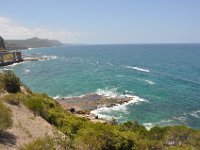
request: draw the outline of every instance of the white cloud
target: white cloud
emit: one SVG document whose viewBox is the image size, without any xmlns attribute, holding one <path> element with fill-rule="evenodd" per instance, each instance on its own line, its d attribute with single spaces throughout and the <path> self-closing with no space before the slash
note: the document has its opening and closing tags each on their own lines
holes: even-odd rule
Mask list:
<svg viewBox="0 0 200 150">
<path fill-rule="evenodd" d="M 73 43 L 79 42 L 89 35 L 89 33 L 85 32 L 81 32 L 63 31 L 55 31 L 50 29 L 42 28 L 34 28 L 26 27 L 11 20 L 11 19 L 4 17 L 0 17 L 0 36 L 2 36 L 6 39 L 25 39 L 35 37 L 52 39 L 56 39 L 64 42 Z"/>
</svg>

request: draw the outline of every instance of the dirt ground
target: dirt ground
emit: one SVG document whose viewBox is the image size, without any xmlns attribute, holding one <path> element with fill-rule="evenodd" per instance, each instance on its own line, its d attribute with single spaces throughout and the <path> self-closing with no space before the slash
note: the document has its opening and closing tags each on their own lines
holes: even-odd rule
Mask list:
<svg viewBox="0 0 200 150">
<path fill-rule="evenodd" d="M 22 104 L 18 105 L 20 106 L 14 105 L 12 105 L 5 103 L 12 111 L 13 115 L 12 120 L 13 118 L 13 126 L 5 132 L 1 134 L 0 139 L 0 149 L 3 150 L 14 150 L 21 146 L 30 142 L 40 137 L 44 137 L 45 135 L 49 135 L 49 136 L 53 135 L 53 134 L 55 130 L 51 125 L 42 118 L 40 116 L 36 116 Z"/>
</svg>

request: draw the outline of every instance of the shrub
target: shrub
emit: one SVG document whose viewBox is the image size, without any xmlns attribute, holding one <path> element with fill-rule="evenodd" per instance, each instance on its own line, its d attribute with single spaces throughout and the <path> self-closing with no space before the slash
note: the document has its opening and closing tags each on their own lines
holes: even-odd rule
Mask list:
<svg viewBox="0 0 200 150">
<path fill-rule="evenodd" d="M 141 125 L 136 121 L 132 122 L 128 121 L 129 122 L 126 122 L 120 126 L 120 130 L 123 131 L 129 131 L 140 132 L 140 134 L 145 135 L 147 134 L 147 132 L 146 128 L 142 125 Z"/>
<path fill-rule="evenodd" d="M 3 75 L 4 84 L 4 88 L 7 92 L 11 93 L 15 93 L 20 92 L 20 85 L 21 83 L 19 78 L 11 71 L 6 71 Z"/>
<path fill-rule="evenodd" d="M 4 77 L 3 73 L 0 73 L 0 91 L 1 93 L 4 89 Z"/>
<path fill-rule="evenodd" d="M 39 138 L 30 143 L 27 144 L 20 148 L 18 149 L 21 150 L 53 150 L 55 149 L 53 141 L 50 137 L 46 136 L 48 137 L 40 138 Z"/>
<path fill-rule="evenodd" d="M 21 102 L 25 104 L 26 101 L 27 103 L 29 96 L 24 95 L 20 93 L 15 93 L 17 94 L 12 93 L 8 93 L 10 94 L 7 94 L 0 99 L 4 101 L 5 101 L 5 102 L 10 104 L 13 105 L 19 105 L 20 103 Z"/>
<path fill-rule="evenodd" d="M 3 131 L 12 126 L 12 114 L 10 109 L 3 105 L 4 104 L 0 102 L 0 132 Z"/>
<path fill-rule="evenodd" d="M 75 141 L 77 149 L 82 149 L 105 150 L 130 150 L 135 148 L 134 142 L 133 139 L 128 135 L 134 135 L 132 134 L 128 134 L 121 132 L 118 131 L 113 125 L 97 123 L 96 124 L 92 123 L 88 123 L 79 130 L 75 137 Z"/>
</svg>

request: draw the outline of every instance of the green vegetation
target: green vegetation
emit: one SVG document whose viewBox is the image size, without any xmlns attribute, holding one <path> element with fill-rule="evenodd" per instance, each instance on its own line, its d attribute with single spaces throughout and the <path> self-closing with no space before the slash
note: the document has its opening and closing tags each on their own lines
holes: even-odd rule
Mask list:
<svg viewBox="0 0 200 150">
<path fill-rule="evenodd" d="M 8 50 L 21 49 L 33 48 L 44 47 L 58 46 L 63 45 L 60 41 L 54 40 L 44 39 L 40 39 L 35 37 L 35 38 L 28 39 L 24 40 L 5 40 L 6 45 Z"/>
<path fill-rule="evenodd" d="M 0 132 L 4 131 L 8 128 L 12 126 L 12 114 L 11 110 L 4 105 L 2 104 L 4 103 L 0 102 Z"/>
<path fill-rule="evenodd" d="M 53 140 L 49 137 L 45 137 L 43 138 L 39 138 L 30 143 L 27 144 L 20 148 L 18 149 L 21 150 L 53 150 L 55 149 L 54 146 Z"/>
<path fill-rule="evenodd" d="M 21 83 L 19 78 L 15 76 L 15 74 L 11 71 L 7 71 L 3 74 L 0 74 L 0 88 L 1 92 L 3 90 L 5 90 L 10 93 L 15 93 L 20 92 L 20 85 Z"/>
<path fill-rule="evenodd" d="M 107 124 L 97 123 L 93 123 L 83 118 L 77 117 L 62 108 L 56 101 L 45 94 L 32 93 L 28 88 L 23 88 L 27 91 L 25 91 L 14 93 L 9 93 L 1 99 L 9 103 L 14 104 L 23 103 L 25 106 L 33 111 L 35 115 L 39 115 L 49 122 L 66 135 L 67 140 L 62 140 L 58 138 L 55 143 L 60 143 L 61 149 L 65 149 L 96 150 L 128 150 L 139 149 L 145 150 L 174 149 L 181 149 L 179 150 L 188 149 L 196 150 L 200 149 L 200 131 L 196 130 L 183 126 L 161 127 L 153 127 L 150 131 L 146 130 L 144 126 L 141 125 L 137 122 L 129 122 L 122 124 L 117 125 L 116 123 Z M 31 144 L 26 145 L 24 149 L 34 149 L 34 145 L 41 145 L 42 149 L 47 149 L 46 146 L 50 149 L 55 148 L 50 141 L 50 146 L 44 139 L 40 139 L 35 141 Z M 17 83 L 21 83 L 18 79 Z M 13 82 L 15 87 L 16 82 Z M 0 79 L 0 86 L 2 83 Z"/>
</svg>

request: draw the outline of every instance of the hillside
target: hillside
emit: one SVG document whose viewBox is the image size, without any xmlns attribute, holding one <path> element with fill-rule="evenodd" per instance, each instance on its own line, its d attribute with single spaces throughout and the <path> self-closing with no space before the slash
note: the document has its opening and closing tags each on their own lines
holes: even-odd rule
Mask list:
<svg viewBox="0 0 200 150">
<path fill-rule="evenodd" d="M 98 122 L 94 123 L 84 118 L 78 117 L 63 108 L 56 101 L 45 94 L 34 93 L 24 85 L 21 83 L 19 78 L 15 76 L 12 72 L 8 71 L 4 73 L 0 73 L 0 94 L 1 92 L 0 101 L 0 149 L 15 149 L 20 147 L 20 150 L 37 150 L 50 149 L 85 150 L 131 150 L 135 149 L 142 150 L 158 150 L 169 149 L 173 150 L 177 149 L 182 150 L 200 150 L 200 131 L 183 126 L 159 127 L 155 127 L 148 131 L 141 125 L 136 122 L 129 122 L 122 124 L 118 124 L 114 121 L 103 124 Z M 54 134 L 55 131 L 60 134 Z"/>
<path fill-rule="evenodd" d="M 37 37 L 29 39 L 23 40 L 5 40 L 5 44 L 8 50 L 20 49 L 35 48 L 42 47 L 46 47 L 59 46 L 64 44 L 59 41 L 55 40 L 44 39 L 36 38 Z"/>
<path fill-rule="evenodd" d="M 53 136 L 54 130 L 55 130 L 52 125 L 51 125 L 42 118 L 39 116 L 34 116 L 33 112 L 28 109 L 22 104 L 20 103 L 19 105 L 15 105 L 7 104 L 5 105 L 12 111 L 13 117 L 12 115 L 13 124 L 11 128 L 6 131 L 8 132 L 3 134 L 9 136 L 9 139 L 6 139 L 5 137 L 0 140 L 0 149 L 6 149 L 8 150 L 15 149 L 28 143 L 33 141 L 33 139 L 36 139 L 42 137 L 49 136 Z"/>
</svg>

